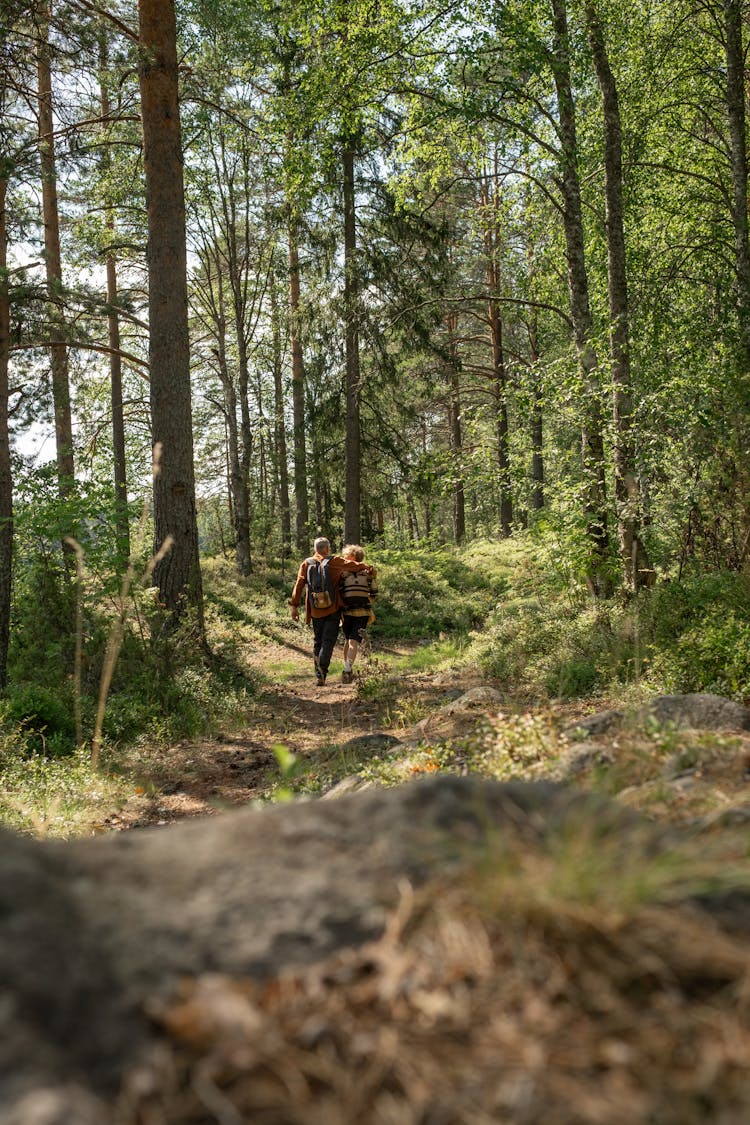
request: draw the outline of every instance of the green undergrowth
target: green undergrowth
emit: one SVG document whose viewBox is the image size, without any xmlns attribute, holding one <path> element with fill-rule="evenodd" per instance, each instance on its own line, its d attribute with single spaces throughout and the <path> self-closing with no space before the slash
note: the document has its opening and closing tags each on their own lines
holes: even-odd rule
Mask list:
<svg viewBox="0 0 750 1125">
<path fill-rule="evenodd" d="M 475 631 L 466 652 L 467 658 L 476 661 L 485 672 L 517 690 L 545 698 L 574 698 L 616 692 L 648 695 L 656 693 L 712 692 L 743 702 L 750 701 L 750 583 L 740 574 L 691 575 L 680 581 L 663 581 L 629 601 L 619 598 L 594 603 L 584 592 L 554 586 L 542 572 L 527 571 L 522 589 L 516 589 L 492 610 L 482 628 Z"/>
<path fill-rule="evenodd" d="M 19 753 L 18 743 L 11 737 L 4 737 L 0 746 L 0 820 L 4 826 L 39 836 L 72 837 L 89 832 L 94 822 L 103 819 L 104 815 L 124 803 L 132 790 L 132 785 L 121 775 L 93 767 L 87 747 L 83 747 L 64 757 L 51 757 L 41 753 Z"/>
<path fill-rule="evenodd" d="M 419 679 L 456 670 L 477 672 L 518 700 L 585 699 L 593 708 L 598 700 L 626 702 L 659 692 L 709 691 L 750 702 L 750 583 L 737 574 L 686 574 L 681 581 L 661 581 L 629 602 L 621 597 L 595 603 L 553 564 L 545 543 L 521 536 L 514 541 L 473 543 L 463 548 L 367 549 L 367 558 L 377 566 L 379 588 L 370 657 L 359 662 L 358 699 L 377 706 L 383 727 L 399 731 L 417 724 L 436 705 L 413 688 Z M 82 624 L 78 695 L 75 682 L 74 602 L 62 595 L 63 584 L 51 568 L 41 564 L 17 594 L 8 688 L 0 699 L 1 781 L 10 798 L 0 810 L 2 820 L 17 825 L 47 824 L 45 831 L 68 833 L 78 814 L 69 813 L 74 790 L 93 808 L 108 798 L 108 775 L 116 792 L 137 780 L 120 776 L 139 753 L 183 739 L 239 728 L 248 722 L 262 681 L 247 660 L 268 648 L 266 675 L 276 680 L 295 677 L 299 665 L 283 646 L 309 648 L 309 636 L 290 620 L 288 600 L 297 567 L 256 560 L 250 577 L 238 577 L 231 559 L 204 559 L 205 620 L 211 658 L 197 646 L 192 623 L 169 635 L 150 591 L 136 586 L 128 599 L 123 637 L 107 698 L 102 736 L 102 770 L 89 778 L 84 768 L 105 667 L 116 601 L 111 585 L 87 573 L 78 609 Z M 332 744 L 294 785 L 300 791 L 318 792 L 352 771 L 379 784 L 391 784 L 437 770 L 474 771 L 501 778 L 532 772 L 555 753 L 538 724 L 505 728 L 505 747 L 497 741 L 445 749 L 427 745 L 401 753 L 342 751 Z"/>
<path fill-rule="evenodd" d="M 448 547 L 410 547 L 402 550 L 377 548 L 368 552 L 367 557 L 377 568 L 379 593 L 375 607 L 378 634 L 384 637 L 415 638 L 439 638 L 449 634 L 466 634 L 472 628 L 479 626 L 507 592 L 518 564 L 518 552 L 513 545 L 480 540 L 462 550 Z"/>
</svg>

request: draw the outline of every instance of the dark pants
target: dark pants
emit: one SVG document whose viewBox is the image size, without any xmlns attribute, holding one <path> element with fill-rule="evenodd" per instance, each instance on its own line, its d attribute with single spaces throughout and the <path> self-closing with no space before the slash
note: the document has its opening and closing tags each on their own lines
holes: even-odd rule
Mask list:
<svg viewBox="0 0 750 1125">
<path fill-rule="evenodd" d="M 327 673 L 338 636 L 339 628 L 339 612 L 337 611 L 324 617 L 318 618 L 312 618 L 312 622 L 314 637 L 313 652 L 320 670 L 323 674 Z"/>
</svg>

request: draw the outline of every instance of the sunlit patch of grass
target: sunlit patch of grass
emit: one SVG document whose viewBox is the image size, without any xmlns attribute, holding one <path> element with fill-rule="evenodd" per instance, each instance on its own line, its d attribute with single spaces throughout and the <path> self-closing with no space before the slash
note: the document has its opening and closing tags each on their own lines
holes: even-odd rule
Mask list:
<svg viewBox="0 0 750 1125">
<path fill-rule="evenodd" d="M 431 707 L 426 701 L 412 696 L 404 695 L 391 707 L 385 710 L 385 726 L 404 729 L 415 724 L 431 712 Z"/>
<path fill-rule="evenodd" d="M 436 671 L 460 661 L 467 647 L 467 639 L 461 636 L 454 637 L 442 637 L 429 642 L 422 643 L 410 650 L 402 653 L 388 654 L 389 662 L 394 670 L 402 673 Z"/>
<path fill-rule="evenodd" d="M 555 721 L 550 713 L 542 711 L 535 713 L 507 714 L 503 713 L 487 715 L 478 725 L 476 730 L 466 741 L 464 746 L 470 771 L 480 773 L 498 780 L 542 776 L 559 755 L 565 743 L 560 736 Z"/>
<path fill-rule="evenodd" d="M 300 674 L 300 662 L 290 658 L 286 659 L 282 658 L 270 658 L 263 663 L 263 673 L 268 679 L 277 681 L 281 680 L 286 681 L 294 678 Z"/>
<path fill-rule="evenodd" d="M 93 767 L 88 749 L 80 749 L 65 758 L 51 758 L 40 755 L 22 756 L 13 748 L 6 747 L 0 753 L 0 819 L 4 825 L 24 833 L 65 838 L 89 834 L 97 830 L 104 815 L 121 806 L 132 792 L 132 785 L 122 778 Z"/>
</svg>

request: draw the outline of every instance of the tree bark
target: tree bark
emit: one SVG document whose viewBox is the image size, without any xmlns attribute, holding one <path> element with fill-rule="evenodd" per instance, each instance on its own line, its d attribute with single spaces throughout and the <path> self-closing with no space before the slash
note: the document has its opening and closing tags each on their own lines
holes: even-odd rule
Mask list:
<svg viewBox="0 0 750 1125">
<path fill-rule="evenodd" d="M 282 372 L 282 354 L 281 331 L 275 273 L 272 271 L 270 282 L 273 359 L 274 408 L 276 456 L 280 508 L 282 560 L 287 558 L 291 550 L 291 523 L 287 441 L 284 413 L 284 402 Z"/>
<path fill-rule="evenodd" d="M 499 501 L 498 512 L 501 536 L 509 537 L 512 531 L 513 505 L 510 483 L 509 434 L 507 399 L 507 384 L 503 340 L 503 328 L 498 297 L 500 285 L 500 275 L 498 265 L 498 230 L 497 207 L 499 188 L 497 161 L 495 161 L 494 174 L 485 176 L 480 189 L 483 217 L 487 286 L 489 295 L 488 306 L 488 319 L 492 359 L 492 381 L 495 410 L 497 461 L 499 484 Z"/>
<path fill-rule="evenodd" d="M 7 687 L 7 668 L 10 626 L 12 580 L 13 535 L 13 484 L 10 454 L 9 416 L 9 354 L 10 320 L 9 286 L 7 267 L 7 237 L 6 202 L 9 172 L 7 162 L 0 159 L 0 691 Z"/>
<path fill-rule="evenodd" d="M 584 395 L 581 433 L 585 516 L 590 547 L 586 581 L 593 596 L 607 596 L 611 591 L 611 580 L 608 573 L 609 541 L 606 502 L 606 472 L 604 452 L 602 395 L 596 351 L 593 345 L 593 323 L 590 306 L 585 256 L 575 111 L 570 74 L 570 52 L 566 0 L 552 0 L 554 23 L 554 47 L 552 66 L 557 96 L 561 154 L 561 182 L 569 293 L 575 344 Z"/>
<path fill-rule="evenodd" d="M 290 214 L 288 221 L 289 299 L 290 315 L 290 343 L 292 378 L 294 482 L 296 516 L 295 529 L 297 551 L 306 552 L 309 546 L 309 506 L 307 482 L 307 466 L 305 416 L 305 377 L 300 332 L 300 272 L 297 225 L 294 215 Z"/>
<path fill-rule="evenodd" d="M 611 69 L 602 26 L 594 0 L 586 0 L 585 11 L 588 36 L 603 104 L 605 160 L 605 196 L 608 290 L 614 429 L 615 498 L 617 511 L 618 537 L 626 587 L 631 593 L 650 583 L 651 571 L 642 536 L 640 485 L 635 453 L 627 280 L 622 177 L 622 133 L 617 86 Z"/>
<path fill-rule="evenodd" d="M 227 473 L 230 503 L 229 508 L 234 534 L 235 561 L 237 572 L 243 576 L 250 575 L 251 563 L 249 529 L 249 501 L 247 475 L 243 467 L 240 432 L 238 424 L 238 394 L 227 358 L 227 326 L 223 279 L 219 262 L 216 266 L 216 277 L 218 292 L 215 307 L 216 357 L 224 395 L 225 430 L 227 453 Z"/>
<path fill-rule="evenodd" d="M 354 169 L 354 147 L 348 139 L 344 144 L 342 156 L 343 172 L 344 232 L 344 276 L 345 354 L 346 367 L 345 382 L 345 485 L 344 536 L 347 542 L 358 543 L 361 529 L 361 461 L 359 331 L 359 285 L 357 251 Z"/>
<path fill-rule="evenodd" d="M 745 370 L 745 381 L 750 383 L 750 242 L 748 216 L 748 168 L 746 135 L 745 74 L 743 39 L 743 0 L 724 0 L 725 48 L 727 81 L 726 100 L 731 150 L 732 184 L 732 218 L 735 235 L 735 268 L 738 318 Z M 745 400 L 750 402 L 750 389 Z"/>
<path fill-rule="evenodd" d="M 38 82 L 38 140 L 42 185 L 42 205 L 44 226 L 45 260 L 49 307 L 49 336 L 59 495 L 68 497 L 74 485 L 74 458 L 71 404 L 64 310 L 54 130 L 52 81 L 50 60 L 49 25 L 51 14 L 51 0 L 42 0 L 38 8 L 37 78 Z"/>
<path fill-rule="evenodd" d="M 448 410 L 449 440 L 452 457 L 454 541 L 459 545 L 464 542 L 466 534 L 465 511 L 465 486 L 462 463 L 463 457 L 463 440 L 461 420 L 461 405 L 459 371 L 459 360 L 455 341 L 456 319 L 455 314 L 449 314 L 446 319 L 448 334 L 448 365 L 447 369 L 448 389 Z"/>
<path fill-rule="evenodd" d="M 130 553 L 130 544 L 128 510 L 126 450 L 123 405 L 120 327 L 118 307 L 117 262 L 113 251 L 108 249 L 106 260 L 110 386 L 111 418 L 113 449 L 113 475 L 115 495 L 115 528 L 117 547 L 117 563 L 120 570 L 126 568 Z M 102 116 L 105 122 L 109 119 L 110 111 L 109 93 L 103 76 L 107 74 L 108 60 L 106 29 L 100 30 L 100 71 L 101 75 L 100 96 Z M 114 205 L 108 193 L 105 200 L 106 228 L 110 246 L 115 244 Z M 110 171 L 111 163 L 109 151 L 105 143 L 103 150 L 102 165 L 106 179 Z"/>
<path fill-rule="evenodd" d="M 227 227 L 229 270 L 237 354 L 238 378 L 236 391 L 225 364 L 225 375 L 231 384 L 232 413 L 231 418 L 235 431 L 235 458 L 232 469 L 234 505 L 234 525 L 236 544 L 236 560 L 238 573 L 246 578 L 251 572 L 250 525 L 251 507 L 249 477 L 253 443 L 249 404 L 249 371 L 247 341 L 245 334 L 245 311 L 244 288 L 238 254 L 235 222 L 231 221 Z M 237 409 L 239 405 L 239 431 L 237 427 Z"/>
<path fill-rule="evenodd" d="M 495 404 L 496 439 L 500 497 L 499 502 L 499 515 L 501 536 L 507 538 L 512 534 L 513 504 L 510 483 L 509 428 L 507 400 L 507 384 L 502 333 L 502 323 L 498 301 L 491 297 L 489 303 L 489 317 L 492 351 L 493 385 Z M 495 287 L 497 279 L 492 269 L 489 280 L 491 294 L 497 291 Z"/>
<path fill-rule="evenodd" d="M 154 517 L 155 549 L 158 553 L 169 539 L 172 545 L 155 566 L 154 577 L 163 604 L 171 611 L 176 624 L 187 605 L 196 610 L 199 630 L 203 636 L 202 589 L 199 561 L 193 447 L 189 351 L 184 188 L 179 103 L 174 0 L 139 0 L 139 66 L 148 224 L 149 304 L 149 346 L 152 435 L 155 450 L 160 453 L 159 468 L 154 480 Z"/>
<path fill-rule="evenodd" d="M 532 460 L 531 473 L 532 484 L 531 499 L 532 510 L 539 511 L 545 507 L 544 486 L 544 460 L 543 453 L 544 431 L 544 422 L 541 391 L 538 370 L 539 353 L 536 312 L 533 308 L 530 313 L 529 330 L 532 400 L 531 423 Z"/>
</svg>

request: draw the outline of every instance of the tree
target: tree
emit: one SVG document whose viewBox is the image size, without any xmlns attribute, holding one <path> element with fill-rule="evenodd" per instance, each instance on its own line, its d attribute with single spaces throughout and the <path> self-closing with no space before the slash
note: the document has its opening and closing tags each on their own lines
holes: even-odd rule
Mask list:
<svg viewBox="0 0 750 1125">
<path fill-rule="evenodd" d="M 109 243 L 106 253 L 107 306 L 110 382 L 110 390 L 116 530 L 119 566 L 123 567 L 130 555 L 125 428 L 123 408 L 123 389 L 119 301 L 117 274 L 115 204 L 108 192 L 105 198 L 105 223 Z M 107 28 L 103 23 L 100 29 L 100 96 L 102 121 L 106 126 L 110 120 L 112 111 L 106 77 L 108 66 L 108 51 Z M 108 182 L 112 167 L 111 155 L 105 139 L 101 159 L 104 182 Z"/>
<path fill-rule="evenodd" d="M 604 451 L 601 392 L 589 292 L 578 163 L 577 127 L 570 69 L 570 45 L 566 0 L 551 0 L 554 29 L 550 61 L 556 89 L 560 148 L 560 185 L 563 201 L 562 215 L 565 234 L 568 281 L 571 312 L 582 387 L 582 458 L 584 477 L 584 505 L 591 551 L 588 569 L 588 583 L 593 594 L 602 596 L 612 592 L 608 569 L 609 542 L 606 500 L 606 472 Z"/>
<path fill-rule="evenodd" d="M 604 151 L 608 293 L 614 429 L 615 494 L 620 551 L 627 589 L 633 592 L 650 582 L 652 574 L 642 536 L 640 485 L 635 459 L 628 295 L 623 207 L 622 132 L 617 84 L 611 68 L 603 30 L 595 0 L 586 0 L 585 15 L 589 41 L 602 98 L 604 125 Z"/>
<path fill-rule="evenodd" d="M 13 543 L 13 485 L 10 454 L 9 413 L 9 355 L 10 321 L 9 280 L 8 272 L 6 204 L 8 184 L 11 172 L 11 161 L 0 152 L 0 690 L 4 690 L 7 683 L 7 666 L 10 622 Z"/>
<path fill-rule="evenodd" d="M 148 220 L 149 325 L 149 357 L 152 440 L 159 459 L 154 481 L 154 518 L 155 550 L 159 558 L 153 574 L 162 601 L 176 621 L 189 604 L 196 612 L 202 633 L 202 587 L 199 561 L 194 470 L 188 324 L 186 232 L 174 0 L 139 0 L 139 70 Z"/>
<path fill-rule="evenodd" d="M 38 130 L 43 209 L 45 256 L 49 309 L 49 336 L 59 489 L 62 496 L 70 494 L 74 481 L 74 456 L 67 339 L 64 312 L 64 292 L 62 270 L 55 147 L 55 132 L 49 34 L 51 0 L 42 0 L 36 11 L 37 21 Z"/>
</svg>

